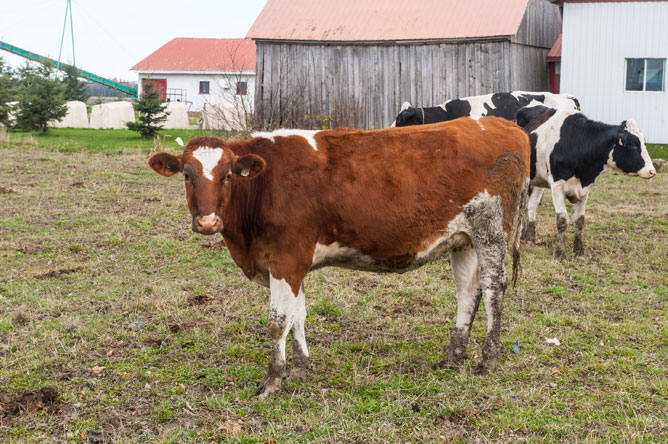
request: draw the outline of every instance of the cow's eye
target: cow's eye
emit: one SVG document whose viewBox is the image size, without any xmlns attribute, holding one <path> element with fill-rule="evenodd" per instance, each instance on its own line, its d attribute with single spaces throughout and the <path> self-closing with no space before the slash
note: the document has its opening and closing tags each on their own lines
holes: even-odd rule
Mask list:
<svg viewBox="0 0 668 444">
<path fill-rule="evenodd" d="M 188 173 L 184 173 L 184 177 L 185 181 L 190 181 L 190 177 Z"/>
<path fill-rule="evenodd" d="M 230 180 L 232 176 L 231 172 L 228 172 L 226 176 L 225 175 L 225 180 L 228 181 Z"/>
</svg>

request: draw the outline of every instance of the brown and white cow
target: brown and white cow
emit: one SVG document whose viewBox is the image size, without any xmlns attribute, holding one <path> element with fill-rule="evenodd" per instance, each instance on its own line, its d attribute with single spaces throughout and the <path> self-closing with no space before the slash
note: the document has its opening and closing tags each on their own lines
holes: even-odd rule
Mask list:
<svg viewBox="0 0 668 444">
<path fill-rule="evenodd" d="M 286 371 L 285 351 L 287 334 L 293 332 L 293 377 L 303 377 L 310 363 L 304 330 L 306 311 L 303 281 L 308 271 L 329 265 L 378 272 L 407 272 L 450 252 L 458 302 L 457 316 L 444 366 L 457 366 L 465 357 L 471 324 L 482 296 L 487 308 L 487 332 L 477 373 L 485 374 L 494 367 L 500 355 L 500 327 L 503 298 L 507 283 L 504 260 L 509 242 L 513 244 L 514 272 L 519 256 L 517 231 L 528 186 L 530 151 L 527 134 L 508 120 L 491 117 L 475 120 L 468 118 L 432 125 L 368 131 L 343 129 L 320 131 L 279 130 L 272 133 L 257 133 L 251 140 L 226 142 L 217 138 L 192 138 L 181 155 L 158 153 L 151 157 L 148 164 L 163 177 L 183 172 L 193 231 L 205 234 L 222 233 L 232 258 L 248 278 L 270 288 L 271 297 L 268 327 L 273 344 L 269 368 L 256 393 L 262 397 L 279 390 Z"/>
</svg>

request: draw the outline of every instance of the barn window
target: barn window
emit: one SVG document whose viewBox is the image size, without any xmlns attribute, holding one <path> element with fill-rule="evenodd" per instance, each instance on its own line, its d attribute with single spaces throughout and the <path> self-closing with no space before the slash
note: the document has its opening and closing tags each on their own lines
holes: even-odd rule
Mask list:
<svg viewBox="0 0 668 444">
<path fill-rule="evenodd" d="M 626 91 L 664 91 L 665 63 L 666 59 L 647 59 L 635 58 L 633 59 L 626 59 Z"/>
<path fill-rule="evenodd" d="M 247 82 L 237 82 L 236 87 L 236 94 L 239 95 L 247 95 Z"/>
<path fill-rule="evenodd" d="M 200 81 L 199 84 L 199 93 L 202 94 L 209 94 L 209 90 L 210 82 L 208 81 Z"/>
</svg>

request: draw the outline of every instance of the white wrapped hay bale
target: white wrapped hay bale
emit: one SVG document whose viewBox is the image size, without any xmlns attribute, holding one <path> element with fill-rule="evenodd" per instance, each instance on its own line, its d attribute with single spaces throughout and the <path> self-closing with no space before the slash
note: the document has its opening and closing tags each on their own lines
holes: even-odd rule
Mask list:
<svg viewBox="0 0 668 444">
<path fill-rule="evenodd" d="M 134 110 L 131 102 L 121 101 L 119 102 L 112 102 L 93 106 L 91 111 L 90 122 L 90 128 L 99 129 L 126 129 L 126 122 L 135 122 Z"/>
<path fill-rule="evenodd" d="M 181 102 L 168 102 L 167 105 L 166 111 L 169 112 L 167 119 L 163 124 L 163 129 L 189 129 L 189 120 L 188 116 L 187 107 L 185 103 Z"/>
<path fill-rule="evenodd" d="M 58 128 L 87 128 L 89 127 L 87 111 L 85 103 L 80 101 L 69 101 L 66 103 L 67 107 L 67 114 L 62 120 L 50 122 L 50 126 Z"/>
<path fill-rule="evenodd" d="M 242 108 L 229 105 L 214 105 L 206 104 L 202 116 L 202 129 L 225 130 L 235 130 L 240 131 L 245 129 L 246 125 L 244 112 Z"/>
</svg>

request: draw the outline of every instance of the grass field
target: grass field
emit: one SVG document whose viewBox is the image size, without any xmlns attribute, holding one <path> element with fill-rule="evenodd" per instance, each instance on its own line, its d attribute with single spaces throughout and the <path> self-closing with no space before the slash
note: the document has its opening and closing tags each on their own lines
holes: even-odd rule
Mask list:
<svg viewBox="0 0 668 444">
<path fill-rule="evenodd" d="M 554 260 L 555 223 L 549 196 L 541 206 L 537 225 L 538 245 L 523 245 L 523 276 L 517 288 L 506 293 L 502 338 L 504 353 L 495 372 L 485 377 L 473 376 L 485 331 L 483 307 L 473 328 L 468 361 L 459 372 L 431 368 L 444 354 L 456 308 L 449 264 L 445 259 L 405 275 L 383 275 L 326 268 L 307 276 L 307 333 L 314 369 L 305 382 L 285 381 L 282 393 L 259 403 L 251 394 L 266 370 L 270 343 L 266 330 L 268 291 L 244 279 L 218 238 L 191 233 L 182 180 L 160 178 L 146 167 L 146 154 L 154 145 L 92 145 L 91 149 L 61 143 L 6 144 L 0 155 L 0 443 L 74 442 L 275 443 L 628 442 L 667 442 L 668 432 L 668 175 L 660 174 L 651 182 L 608 173 L 600 177 L 589 200 L 585 233 L 586 260 Z M 512 353 L 511 344 L 519 339 L 520 354 Z M 545 339 L 557 337 L 562 345 L 549 345 Z"/>
</svg>

